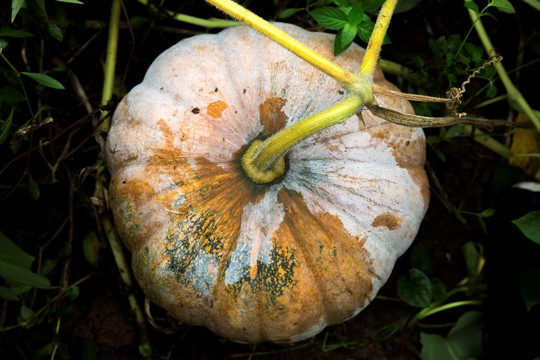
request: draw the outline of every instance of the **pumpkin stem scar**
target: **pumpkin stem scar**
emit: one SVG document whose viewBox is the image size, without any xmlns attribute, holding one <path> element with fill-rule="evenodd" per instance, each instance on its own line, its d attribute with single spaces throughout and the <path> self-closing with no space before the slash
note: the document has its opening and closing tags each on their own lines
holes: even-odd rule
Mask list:
<svg viewBox="0 0 540 360">
<path fill-rule="evenodd" d="M 260 184 L 269 183 L 281 176 L 285 170 L 285 166 L 284 157 L 292 147 L 316 133 L 328 127 L 338 123 L 354 115 L 360 107 L 367 103 L 372 101 L 371 82 L 370 78 L 362 79 L 363 84 L 356 85 L 356 91 L 351 91 L 349 95 L 340 102 L 326 109 L 305 118 L 282 130 L 263 141 L 254 141 L 243 156 L 242 161 L 242 166 L 247 176 L 251 178 L 254 182 Z"/>
</svg>

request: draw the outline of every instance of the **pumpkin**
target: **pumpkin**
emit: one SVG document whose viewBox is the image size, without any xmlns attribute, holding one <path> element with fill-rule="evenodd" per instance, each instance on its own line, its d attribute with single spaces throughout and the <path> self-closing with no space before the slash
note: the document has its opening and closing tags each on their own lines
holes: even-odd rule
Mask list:
<svg viewBox="0 0 540 360">
<path fill-rule="evenodd" d="M 397 258 L 404 253 L 415 237 L 428 204 L 428 185 L 424 169 L 425 141 L 422 130 L 395 125 L 374 116 L 367 110 L 320 132 L 294 147 L 287 155 L 286 174 L 269 184 L 255 184 L 244 173 L 240 164 L 242 155 L 253 140 L 265 138 L 307 116 L 335 104 L 347 95 L 339 83 L 288 51 L 246 26 L 184 39 L 161 54 L 150 67 L 141 84 L 133 88 L 116 109 L 108 137 L 106 158 L 111 175 L 110 204 L 118 233 L 131 253 L 134 275 L 147 297 L 182 323 L 206 326 L 219 335 L 238 342 L 296 342 L 313 336 L 329 325 L 340 323 L 356 315 L 369 304 L 389 276 Z M 333 35 L 306 31 L 293 25 L 275 24 L 280 28 L 321 54 L 350 71 L 357 71 L 365 51 L 356 44 L 337 57 L 333 56 Z M 410 103 L 395 97 L 376 96 L 379 105 L 404 112 L 413 112 Z M 377 68 L 373 81 L 381 87 L 396 90 Z"/>
</svg>

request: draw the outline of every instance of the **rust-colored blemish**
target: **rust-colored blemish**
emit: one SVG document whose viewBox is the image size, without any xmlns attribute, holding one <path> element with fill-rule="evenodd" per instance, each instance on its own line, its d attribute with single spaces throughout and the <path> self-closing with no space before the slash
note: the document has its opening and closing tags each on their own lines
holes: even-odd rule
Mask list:
<svg viewBox="0 0 540 360">
<path fill-rule="evenodd" d="M 223 112 L 228 106 L 224 101 L 219 100 L 209 104 L 207 107 L 207 114 L 214 118 L 220 118 Z"/>
<path fill-rule="evenodd" d="M 392 213 L 385 213 L 378 215 L 373 221 L 371 225 L 374 227 L 379 227 L 383 226 L 388 228 L 390 230 L 394 230 L 400 227 L 403 219 L 400 217 Z"/>
<path fill-rule="evenodd" d="M 259 111 L 260 121 L 263 127 L 264 136 L 269 136 L 277 132 L 285 127 L 287 119 L 286 115 L 282 109 L 286 104 L 288 100 L 278 97 L 270 97 L 263 102 L 259 106 Z"/>
</svg>

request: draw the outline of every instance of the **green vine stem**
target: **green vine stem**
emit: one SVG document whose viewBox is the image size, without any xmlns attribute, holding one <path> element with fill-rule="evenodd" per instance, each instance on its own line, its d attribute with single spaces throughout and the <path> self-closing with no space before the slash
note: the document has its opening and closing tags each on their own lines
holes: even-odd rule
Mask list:
<svg viewBox="0 0 540 360">
<path fill-rule="evenodd" d="M 122 245 L 116 234 L 113 224 L 106 212 L 101 215 L 101 222 L 110 245 L 118 269 L 123 283 L 128 294 L 128 301 L 134 314 L 139 333 L 141 345 L 140 349 L 146 350 L 151 347 L 145 320 L 144 313 L 138 303 L 133 291 L 133 283 L 130 268 L 126 260 Z M 105 105 L 112 97 L 113 93 L 117 53 L 119 33 L 119 26 L 121 14 L 121 0 L 113 0 L 111 7 L 111 13 L 109 26 L 107 52 L 104 74 L 104 79 L 101 104 Z M 94 193 L 94 197 L 104 202 L 107 197 L 106 192 L 104 173 L 104 166 L 100 166 L 97 171 L 96 182 Z M 105 113 L 103 116 L 103 121 L 98 128 L 102 132 L 108 132 L 110 125 L 110 115 Z M 102 155 L 100 152 L 98 162 L 103 162 Z M 98 138 L 98 143 L 103 142 Z"/>
<path fill-rule="evenodd" d="M 104 80 L 102 94 L 101 104 L 104 105 L 112 98 L 114 86 L 115 69 L 117 56 L 118 43 L 121 8 L 121 4 L 119 0 L 113 0 L 111 7 L 111 13 L 109 25 L 107 52 L 104 73 Z M 108 132 L 110 125 L 109 115 L 105 113 L 103 116 L 103 121 L 100 125 L 99 130 L 104 132 Z"/>
<path fill-rule="evenodd" d="M 540 119 L 535 112 L 530 106 L 526 100 L 513 83 L 501 62 L 497 62 L 494 66 L 508 94 L 510 102 L 515 102 L 520 109 L 526 114 L 539 132 L 540 132 Z M 474 27 L 489 56 L 496 56 L 497 53 L 489 38 L 485 29 L 478 15 L 475 11 L 468 9 Z M 465 0 L 465 3 L 472 1 L 470 0 Z"/>
<path fill-rule="evenodd" d="M 193 25 L 204 27 L 209 29 L 214 28 L 225 28 L 235 26 L 243 25 L 243 23 L 234 20 L 211 18 L 207 19 L 203 19 L 196 17 L 184 14 L 176 13 L 172 11 L 166 10 L 164 11 L 175 20 L 179 21 Z M 138 2 L 146 6 L 152 6 L 152 9 L 156 7 L 147 0 L 138 0 Z"/>
<path fill-rule="evenodd" d="M 443 311 L 458 307 L 465 306 L 478 306 L 483 303 L 479 300 L 462 300 L 464 301 L 459 301 L 443 305 L 437 306 L 430 306 L 421 310 L 409 321 L 408 326 L 411 327 L 415 325 L 419 321 L 427 317 Z"/>
</svg>

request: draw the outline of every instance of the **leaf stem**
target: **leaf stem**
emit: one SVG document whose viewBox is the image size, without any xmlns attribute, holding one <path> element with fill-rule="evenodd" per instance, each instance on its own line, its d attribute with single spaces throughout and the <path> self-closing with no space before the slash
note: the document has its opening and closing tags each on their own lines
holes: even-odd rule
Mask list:
<svg viewBox="0 0 540 360">
<path fill-rule="evenodd" d="M 390 23 L 391 18 L 398 0 L 386 0 L 381 9 L 377 18 L 374 29 L 370 38 L 362 63 L 360 67 L 359 74 L 366 75 L 372 75 L 375 68 L 384 39 Z"/>
<path fill-rule="evenodd" d="M 341 83 L 348 89 L 357 81 L 358 77 L 340 66 L 332 62 L 268 22 L 240 5 L 231 0 L 205 0 L 209 3 L 215 6 L 229 15 L 241 21 L 287 49 L 327 74 Z"/>
</svg>

